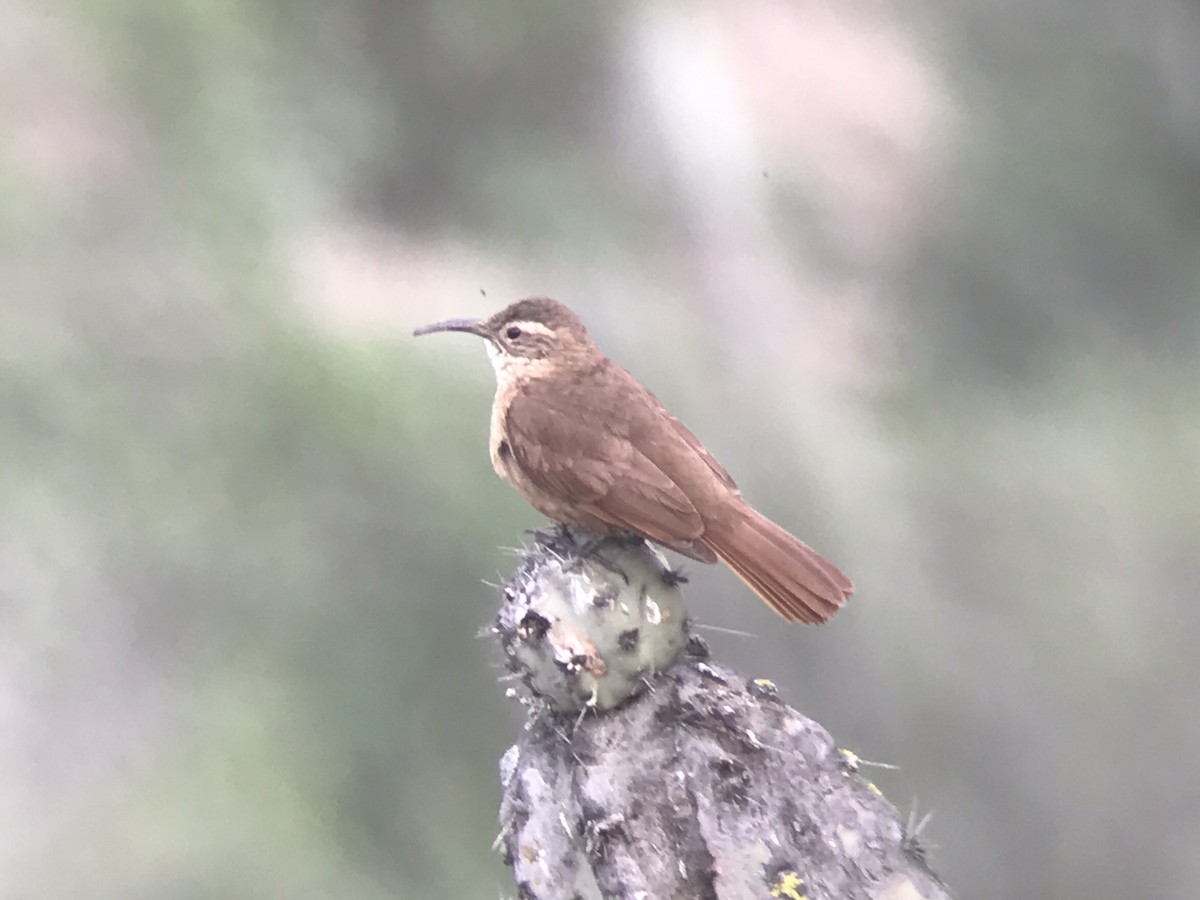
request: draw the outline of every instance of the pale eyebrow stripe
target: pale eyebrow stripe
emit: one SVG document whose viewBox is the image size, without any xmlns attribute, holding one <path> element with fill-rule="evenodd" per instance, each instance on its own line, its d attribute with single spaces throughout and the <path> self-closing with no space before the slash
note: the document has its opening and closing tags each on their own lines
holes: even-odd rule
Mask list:
<svg viewBox="0 0 1200 900">
<path fill-rule="evenodd" d="M 554 331 L 540 322 L 528 321 L 516 321 L 509 324 L 515 325 L 525 332 L 545 336 L 552 336 Z"/>
</svg>

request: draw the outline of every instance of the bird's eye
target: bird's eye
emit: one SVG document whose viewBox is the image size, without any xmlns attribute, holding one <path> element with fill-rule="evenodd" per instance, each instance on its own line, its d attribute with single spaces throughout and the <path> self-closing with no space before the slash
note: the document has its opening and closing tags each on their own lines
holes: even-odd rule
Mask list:
<svg viewBox="0 0 1200 900">
<path fill-rule="evenodd" d="M 516 340 L 521 336 L 522 332 L 518 326 L 513 325 L 508 327 L 506 331 L 506 337 L 510 340 Z"/>
</svg>

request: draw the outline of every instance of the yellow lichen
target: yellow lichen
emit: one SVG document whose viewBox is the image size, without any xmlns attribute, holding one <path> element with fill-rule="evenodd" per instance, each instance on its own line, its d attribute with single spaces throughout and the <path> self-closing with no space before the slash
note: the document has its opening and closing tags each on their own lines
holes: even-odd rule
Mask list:
<svg viewBox="0 0 1200 900">
<path fill-rule="evenodd" d="M 780 873 L 776 882 L 770 889 L 772 897 L 785 897 L 791 900 L 807 900 L 806 894 L 802 893 L 803 887 L 803 881 L 795 871 L 790 870 Z"/>
</svg>

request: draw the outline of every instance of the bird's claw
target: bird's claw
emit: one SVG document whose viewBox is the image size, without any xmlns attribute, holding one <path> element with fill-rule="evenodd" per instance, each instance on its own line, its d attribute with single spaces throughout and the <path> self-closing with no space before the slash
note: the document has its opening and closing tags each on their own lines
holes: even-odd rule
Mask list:
<svg viewBox="0 0 1200 900">
<path fill-rule="evenodd" d="M 584 562 L 590 558 L 608 570 L 620 576 L 627 584 L 631 583 L 628 574 L 618 565 L 597 551 L 605 544 L 635 539 L 640 542 L 641 538 L 635 535 L 596 535 L 588 533 L 578 534 L 566 525 L 557 523 L 551 531 L 531 530 L 526 532 L 534 537 L 536 541 L 549 549 L 562 559 L 564 572 L 573 573 L 580 571 Z"/>
</svg>

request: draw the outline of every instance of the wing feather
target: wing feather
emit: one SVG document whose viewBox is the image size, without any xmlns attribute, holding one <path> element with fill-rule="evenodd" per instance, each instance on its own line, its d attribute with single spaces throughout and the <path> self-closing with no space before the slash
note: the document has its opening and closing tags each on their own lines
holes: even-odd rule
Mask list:
<svg viewBox="0 0 1200 900">
<path fill-rule="evenodd" d="M 589 407 L 579 401 L 578 393 L 587 385 L 559 383 L 556 391 L 543 384 L 530 383 L 511 400 L 504 422 L 514 460 L 531 484 L 547 494 L 570 501 L 613 526 L 634 530 L 667 545 L 686 545 L 703 534 L 705 524 L 692 501 L 676 482 L 633 443 L 630 434 L 630 405 L 645 401 L 635 396 L 623 396 L 625 401 L 587 416 L 580 411 Z"/>
</svg>

